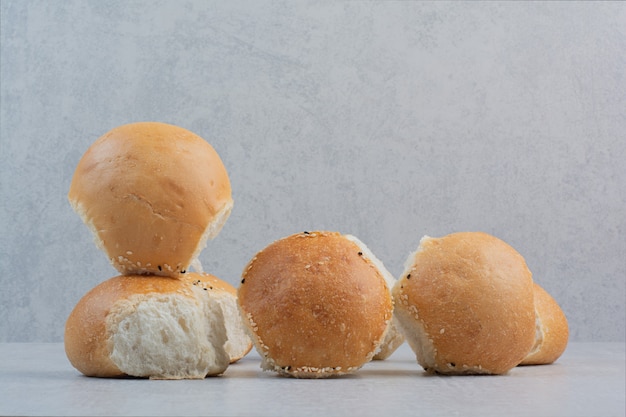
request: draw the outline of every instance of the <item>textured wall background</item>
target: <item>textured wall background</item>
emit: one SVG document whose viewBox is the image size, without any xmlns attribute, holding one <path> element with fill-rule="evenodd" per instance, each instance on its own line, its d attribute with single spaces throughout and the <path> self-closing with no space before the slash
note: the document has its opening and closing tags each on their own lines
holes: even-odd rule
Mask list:
<svg viewBox="0 0 626 417">
<path fill-rule="evenodd" d="M 0 342 L 61 341 L 66 317 L 84 292 L 117 273 L 93 244 L 89 232 L 65 199 L 73 171 L 84 150 L 97 138 L 116 125 L 152 119 L 181 125 L 205 137 L 219 152 L 231 176 L 236 206 L 227 225 L 200 256 L 205 269 L 235 284 L 247 260 L 271 241 L 302 230 L 328 229 L 356 235 L 372 249 L 395 276 L 424 233 L 436 237 L 456 231 L 481 230 L 502 238 L 524 255 L 536 279 L 560 302 L 570 321 L 572 341 L 624 341 L 626 261 L 626 4 L 606 2 L 509 3 L 349 2 L 25 1 L 1 0 Z"/>
</svg>

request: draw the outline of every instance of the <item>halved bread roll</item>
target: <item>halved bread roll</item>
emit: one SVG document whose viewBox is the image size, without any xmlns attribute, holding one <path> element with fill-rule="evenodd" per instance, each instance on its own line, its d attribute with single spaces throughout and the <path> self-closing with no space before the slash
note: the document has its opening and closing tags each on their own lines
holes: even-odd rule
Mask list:
<svg viewBox="0 0 626 417">
<path fill-rule="evenodd" d="M 262 359 L 262 369 L 277 371 L 281 375 L 302 378 L 319 378 L 352 373 L 372 359 L 383 340 L 392 316 L 392 302 L 389 289 L 386 284 L 383 271 L 367 249 L 355 239 L 335 232 L 316 231 L 295 234 L 274 242 L 256 254 L 243 271 L 241 283 L 238 289 L 238 300 L 241 314 Z"/>
<path fill-rule="evenodd" d="M 92 231 L 96 243 L 107 255 L 112 265 L 122 274 L 148 274 L 174 276 L 185 271 L 206 245 L 207 240 L 216 236 L 229 216 L 233 203 L 229 178 L 220 157 L 210 144 L 192 132 L 177 126 L 154 122 L 144 122 L 123 125 L 113 129 L 94 142 L 79 161 L 71 183 L 68 198 L 73 208 Z"/>
<path fill-rule="evenodd" d="M 227 337 L 222 308 L 203 288 L 192 284 L 192 280 L 143 275 L 139 276 L 118 276 L 107 280 L 98 285 L 81 298 L 71 313 L 66 323 L 64 340 L 66 355 L 73 366 L 84 375 L 98 377 L 118 377 L 126 375 L 156 379 L 196 379 L 223 373 L 229 365 L 229 356 L 224 347 Z"/>
</svg>

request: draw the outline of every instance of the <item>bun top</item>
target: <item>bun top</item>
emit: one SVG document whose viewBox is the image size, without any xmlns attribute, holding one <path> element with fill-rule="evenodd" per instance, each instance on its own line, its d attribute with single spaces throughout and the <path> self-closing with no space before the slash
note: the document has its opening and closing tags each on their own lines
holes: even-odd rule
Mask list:
<svg viewBox="0 0 626 417">
<path fill-rule="evenodd" d="M 122 274 L 149 274 L 173 276 L 186 270 L 206 244 L 206 240 L 217 235 L 230 213 L 232 206 L 231 188 L 227 172 L 217 152 L 202 138 L 183 128 L 163 123 L 143 122 L 124 125 L 113 129 L 94 142 L 79 161 L 72 180 L 68 196 L 71 205 L 93 232 L 96 243 L 108 256 L 113 266 Z"/>
<path fill-rule="evenodd" d="M 522 256 L 510 246 L 496 237 L 481 232 L 465 232 L 452 234 L 441 238 L 423 237 L 418 250 L 407 258 L 405 270 L 393 289 L 396 308 L 403 328 L 407 329 L 407 339 L 418 355 L 418 362 L 427 370 L 450 374 L 479 373 L 500 374 L 506 372 L 520 362 L 533 345 L 535 330 L 535 316 L 533 304 L 532 276 Z"/>
<path fill-rule="evenodd" d="M 239 303 L 244 320 L 256 339 L 256 346 L 264 361 L 263 368 L 298 377 L 321 377 L 352 372 L 371 359 L 381 342 L 392 313 L 392 301 L 382 273 L 357 243 L 335 232 L 304 232 L 278 240 L 259 252 L 245 268 L 238 291 Z"/>
</svg>

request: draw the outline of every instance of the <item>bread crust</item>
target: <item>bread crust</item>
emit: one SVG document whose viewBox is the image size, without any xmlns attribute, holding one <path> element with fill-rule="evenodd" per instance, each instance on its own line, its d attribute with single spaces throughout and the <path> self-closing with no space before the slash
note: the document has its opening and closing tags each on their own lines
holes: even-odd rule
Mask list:
<svg viewBox="0 0 626 417">
<path fill-rule="evenodd" d="M 536 317 L 536 335 L 535 344 L 531 350 L 519 365 L 535 365 L 550 364 L 556 361 L 563 353 L 567 347 L 569 336 L 569 330 L 567 318 L 559 305 L 553 297 L 543 288 L 535 282 L 533 286 Z"/>
<path fill-rule="evenodd" d="M 204 247 L 207 239 L 216 236 L 232 210 L 231 186 L 226 170 L 219 156 L 212 146 L 196 134 L 177 126 L 154 122 L 143 122 L 123 125 L 113 129 L 94 142 L 79 161 L 71 183 L 68 198 L 73 208 L 93 232 L 96 243 L 107 255 L 112 265 L 122 274 L 148 274 L 174 276 L 186 270 Z"/>
<path fill-rule="evenodd" d="M 428 371 L 446 374 L 502 374 L 519 364 L 534 343 L 535 321 L 533 303 L 532 275 L 521 255 L 506 243 L 490 235 L 479 232 L 461 232 L 436 239 L 427 237 L 423 238 L 417 251 L 408 257 L 404 271 L 393 289 L 396 313 L 409 344 L 413 349 L 421 366 Z"/>
<path fill-rule="evenodd" d="M 389 290 L 380 271 L 356 243 L 335 232 L 316 231 L 300 233 L 278 240 L 256 254 L 244 270 L 238 292 L 240 311 L 263 361 L 262 367 L 284 375 L 302 378 L 319 378 L 354 372 L 373 357 L 383 339 L 392 314 L 392 303 Z"/>
</svg>

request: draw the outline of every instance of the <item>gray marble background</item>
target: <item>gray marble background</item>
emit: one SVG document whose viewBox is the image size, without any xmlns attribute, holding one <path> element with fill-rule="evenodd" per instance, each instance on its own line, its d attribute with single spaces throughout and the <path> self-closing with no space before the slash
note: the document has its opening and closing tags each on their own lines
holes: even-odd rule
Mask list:
<svg viewBox="0 0 626 417">
<path fill-rule="evenodd" d="M 555 296 L 569 318 L 572 341 L 625 341 L 626 226 L 626 3 L 602 2 L 256 2 L 158 1 L 1 1 L 0 342 L 61 342 L 65 319 L 79 298 L 96 284 L 116 274 L 65 198 L 74 168 L 88 145 L 111 128 L 128 122 L 152 120 L 177 124 L 204 136 L 220 154 L 230 174 L 236 208 L 222 232 L 201 254 L 204 269 L 236 285 L 244 265 L 256 252 L 274 240 L 302 230 L 327 229 L 357 235 L 396 276 L 423 235 L 439 236 L 458 231 L 481 230 L 502 238 L 523 254 L 537 281 Z"/>
</svg>

